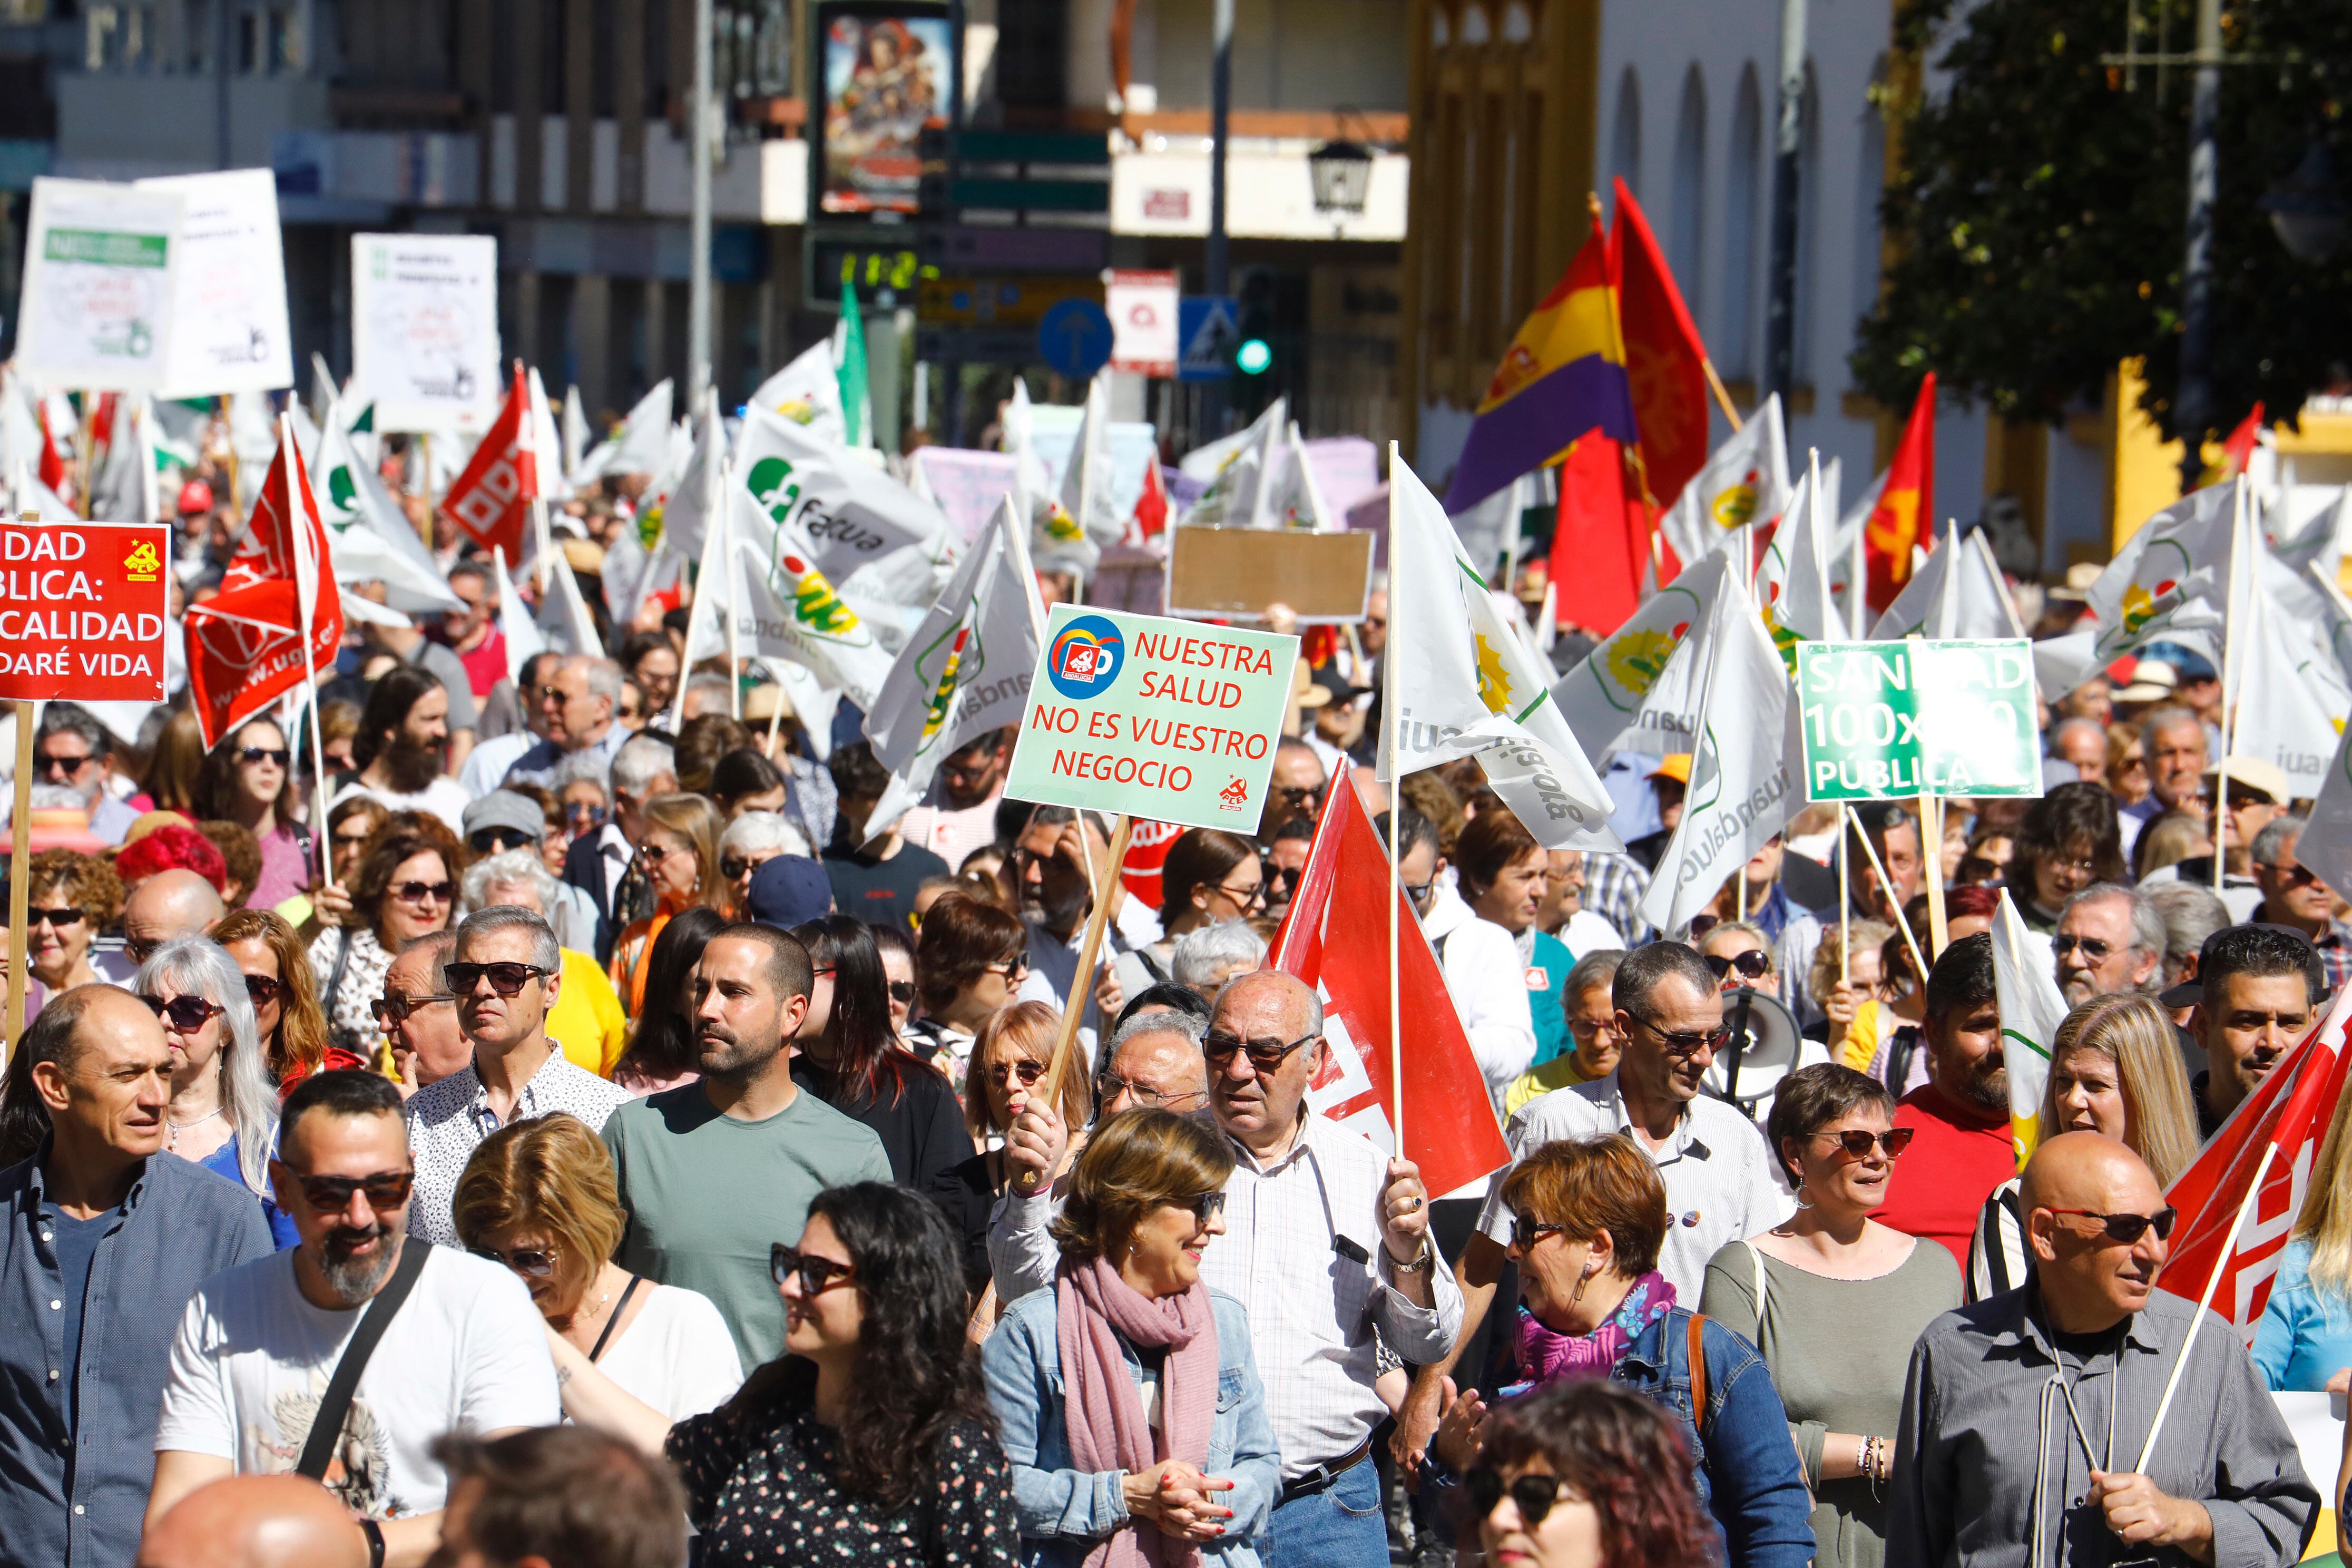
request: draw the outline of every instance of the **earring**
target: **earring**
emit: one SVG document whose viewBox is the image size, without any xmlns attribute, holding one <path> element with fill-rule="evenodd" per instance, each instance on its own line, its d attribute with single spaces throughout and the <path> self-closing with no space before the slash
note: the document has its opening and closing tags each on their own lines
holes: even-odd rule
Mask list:
<svg viewBox="0 0 2352 1568">
<path fill-rule="evenodd" d="M 1816 1205 L 1805 1199 L 1806 1184 L 1801 1181 L 1792 1194 L 1792 1198 L 1797 1208 L 1801 1210 L 1809 1209 Z"/>
</svg>

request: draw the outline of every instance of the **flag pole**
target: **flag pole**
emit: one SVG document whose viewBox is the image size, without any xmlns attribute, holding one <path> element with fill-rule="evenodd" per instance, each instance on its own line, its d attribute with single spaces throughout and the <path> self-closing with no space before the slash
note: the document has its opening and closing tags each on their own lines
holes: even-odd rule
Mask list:
<svg viewBox="0 0 2352 1568">
<path fill-rule="evenodd" d="M 1727 417 L 1734 433 L 1741 433 L 1744 429 L 1744 422 L 1735 407 L 1725 385 L 1710 359 L 1702 354 L 1700 362 L 1710 389 L 1717 404 Z"/>
<path fill-rule="evenodd" d="M 1400 725 L 1397 707 L 1395 600 L 1393 595 L 1382 659 L 1383 744 L 1389 759 L 1389 854 L 1391 889 L 1387 901 L 1387 985 L 1391 1110 L 1396 1159 L 1406 1159 L 1402 1062 L 1399 904 L 1404 896 L 1401 867 L 1402 761 L 1397 743 Z M 1391 562 L 1396 562 L 1397 521 L 1402 492 L 1391 485 L 1389 535 Z M 1390 458 L 1392 471 L 1402 461 L 1397 442 L 1391 441 Z"/>
<path fill-rule="evenodd" d="M 710 456 L 704 471 L 706 528 L 715 523 L 722 528 L 722 552 L 726 562 L 728 608 L 727 634 L 730 666 L 730 716 L 739 723 L 742 716 L 742 666 L 740 649 L 740 593 L 743 570 L 736 553 L 731 521 L 732 508 L 726 504 L 725 461 L 715 388 L 707 392 L 706 429 L 710 444 Z"/>
<path fill-rule="evenodd" d="M 1895 925 L 1918 968 L 1923 986 L 1930 969 L 1900 908 L 1893 909 Z M 1857 828 L 1855 835 L 1891 905 L 1893 899 L 1893 885 L 1866 834 Z"/>
<path fill-rule="evenodd" d="M 2225 627 L 2221 648 L 2220 733 L 2221 752 L 2216 763 L 2211 888 L 2217 896 L 2223 890 L 2226 852 L 2223 841 L 2226 831 L 2228 790 L 2230 782 L 2229 761 L 2232 737 L 2231 683 L 2237 639 L 2238 580 L 2247 574 L 2240 542 L 2247 522 L 2244 477 L 2242 471 L 2233 481 L 2233 513 L 2230 552 L 2231 577 L 2225 598 Z"/>
<path fill-rule="evenodd" d="M 1847 838 L 1852 829 L 1849 807 L 1842 803 L 1838 805 L 1837 854 L 1837 875 L 1839 885 L 1840 952 L 1840 984 L 1851 985 L 1851 915 L 1850 857 Z"/>
<path fill-rule="evenodd" d="M 2234 1254 L 2235 1241 L 2258 1199 L 2267 1173 L 2279 1151 L 2274 1138 L 2265 1147 L 2252 1181 L 2223 1240 L 2217 1261 L 2199 1300 L 2197 1310 L 2187 1331 L 2162 1394 L 2148 1434 L 2133 1471 L 2144 1476 L 2157 1440 L 2189 1361 L 2197 1333 L 2209 1313 L 2210 1305 L 2223 1274 Z"/>
<path fill-rule="evenodd" d="M 1093 979 L 1108 918 L 1114 884 L 1132 832 L 1133 817 L 1123 812 L 1118 816 L 1104 876 L 1093 883 L 1093 902 L 1053 1053 L 1036 1096 L 1048 1108 L 1055 1108 L 1085 1006 L 1093 991 Z M 1024 1194 L 1033 1194 L 1051 1180 L 1050 1171 L 1032 1184 L 1018 1184 Z M 1083 843 L 1085 828 L 1082 819 L 1077 824 Z"/>
<path fill-rule="evenodd" d="M 0 1051 L 0 1065 L 12 1056 L 29 1022 L 25 1016 L 28 995 L 28 900 L 30 881 L 30 791 L 34 771 L 35 732 L 34 702 L 21 700 L 13 704 L 16 729 L 11 828 L 11 853 L 8 900 L 7 970 L 5 1016 L 0 1016 L 0 1031 L 5 1031 L 5 1051 Z M 25 522 L 38 522 L 38 511 L 27 509 L 21 516 Z"/>
</svg>

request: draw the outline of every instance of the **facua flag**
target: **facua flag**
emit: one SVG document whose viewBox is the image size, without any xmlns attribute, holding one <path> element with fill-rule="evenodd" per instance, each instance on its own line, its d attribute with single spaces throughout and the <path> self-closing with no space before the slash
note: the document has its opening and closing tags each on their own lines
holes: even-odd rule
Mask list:
<svg viewBox="0 0 2352 1568">
<path fill-rule="evenodd" d="M 258 493 L 252 519 L 236 547 L 215 598 L 189 607 L 184 618 L 191 691 L 208 749 L 236 726 L 319 670 L 331 668 L 345 628 L 341 596 L 331 571 L 322 568 L 328 550 L 324 527 L 288 421 L 280 420 L 280 445 Z"/>
<path fill-rule="evenodd" d="M 1549 568 L 1549 584 L 1567 586 L 1555 604 L 1554 612 L 1598 637 L 1613 634 L 1639 608 L 1644 570 L 1650 563 L 1648 510 L 1619 443 L 1597 433 L 1589 433 L 1573 445 L 1559 470 L 1559 496 Z"/>
<path fill-rule="evenodd" d="M 859 570 L 908 545 L 929 543 L 948 532 L 941 510 L 883 471 L 782 415 L 757 408 L 746 411 L 726 476 L 729 489 L 746 494 L 752 505 L 737 507 L 732 517 L 742 544 L 776 552 L 782 529 L 791 527 L 827 582 L 846 584 Z"/>
<path fill-rule="evenodd" d="M 2095 623 L 2093 661 L 2101 668 L 2137 647 L 2168 635 L 2194 602 L 2205 598 L 2217 609 L 2226 593 L 2236 514 L 2235 483 L 2197 490 L 2155 513 L 2133 533 L 2088 589 L 2085 596 Z"/>
<path fill-rule="evenodd" d="M 2331 660 L 2305 639 L 2290 640 L 2288 621 L 2275 602 L 2257 597 L 2250 626 L 2242 631 L 2238 658 L 2231 672 L 2231 752 L 2272 762 L 2284 774 L 2293 798 L 2315 798 L 2326 783 L 2352 695 L 2347 693 Z"/>
<path fill-rule="evenodd" d="M 2156 1281 L 2157 1288 L 2194 1303 L 2218 1270 L 2221 1278 L 2210 1304 L 2250 1345 L 2309 1185 L 2315 1157 L 2346 1081 L 2346 1020 L 2352 1008 L 2352 986 L 2340 989 L 2326 1016 L 2261 1080 L 2168 1190 L 2166 1199 L 2180 1214 L 2168 1261 Z M 2251 1192 L 2257 1195 L 2242 1225 L 2235 1223 Z"/>
<path fill-rule="evenodd" d="M 1744 585 L 1734 577 L 1718 596 L 1704 629 L 1706 681 L 1700 699 L 1698 732 L 1683 816 L 1658 862 L 1640 909 L 1642 918 L 1663 932 L 1679 931 L 1785 823 L 1800 803 L 1787 759 L 1802 754 L 1788 673 Z"/>
<path fill-rule="evenodd" d="M 1885 612 L 1911 575 L 1913 547 L 1920 542 L 1933 514 L 1936 378 L 1932 370 L 1925 375 L 1906 427 L 1888 468 L 1876 507 L 1865 524 L 1866 602 L 1872 612 Z"/>
<path fill-rule="evenodd" d="M 1276 449 L 1288 421 L 1287 396 L 1278 396 L 1244 430 L 1186 453 L 1179 461 L 1180 470 L 1209 487 L 1193 504 L 1188 521 L 1201 526 L 1264 527 L 1271 514 L 1271 485 Z"/>
<path fill-rule="evenodd" d="M 689 668 L 708 657 L 785 659 L 803 665 L 862 709 L 870 710 L 892 662 L 873 625 L 845 600 L 814 562 L 797 528 L 788 524 L 776 530 L 772 550 L 722 529 L 709 530 L 698 577 L 685 660 Z M 727 615 L 735 616 L 734 639 L 730 649 Z"/>
<path fill-rule="evenodd" d="M 1823 495 L 1814 488 L 1812 472 L 1801 475 L 1793 497 L 1770 532 L 1756 571 L 1753 595 L 1767 630 L 1792 679 L 1795 673 L 1796 646 L 1800 641 L 1845 641 L 1846 630 L 1831 597 L 1829 575 L 1831 529 Z"/>
<path fill-rule="evenodd" d="M 2008 1084 L 2013 1144 L 2021 1170 L 2041 1137 L 2038 1116 L 2046 1088 L 2055 1035 L 2069 1010 L 2046 960 L 2039 961 L 2009 893 L 2004 889 L 1990 931 L 2000 1037 Z"/>
<path fill-rule="evenodd" d="M 1515 479 L 1557 459 L 1581 436 L 1596 427 L 1621 443 L 1633 444 L 1638 435 L 1622 340 L 1619 328 L 1608 241 L 1595 215 L 1590 232 L 1559 281 L 1518 330 L 1481 400 L 1446 498 L 1445 512 L 1461 512 Z"/>
<path fill-rule="evenodd" d="M 1714 451 L 1698 472 L 1676 492 L 1659 491 L 1653 475 L 1653 492 L 1668 504 L 1662 520 L 1667 545 L 1684 569 L 1727 544 L 1744 524 L 1769 525 L 1785 509 L 1790 489 L 1781 405 L 1776 393 L 1767 398 L 1742 427 Z"/>
<path fill-rule="evenodd" d="M 1637 201 L 1622 177 L 1614 180 L 1615 222 L 1611 233 L 1612 270 L 1617 278 L 1625 363 L 1646 478 L 1652 497 L 1675 496 L 1706 465 L 1710 418 L 1705 351 L 1698 331 Z"/>
<path fill-rule="evenodd" d="M 1445 1194 L 1494 1172 L 1509 1159 L 1486 1082 L 1436 961 L 1406 895 L 1394 886 L 1386 849 L 1343 768 L 1327 793 L 1307 860 L 1266 963 L 1314 987 L 1324 1002 L 1326 1052 L 1307 1095 L 1309 1107 L 1394 1153 L 1388 941 L 1392 908 L 1398 933 L 1398 989 L 1405 1133 L 1402 1156 L 1416 1163 L 1429 1193 Z"/>
<path fill-rule="evenodd" d="M 1497 611 L 1483 576 L 1462 554 L 1457 538 L 1435 498 L 1392 448 L 1391 465 L 1391 614 L 1387 679 L 1397 716 L 1382 736 L 1382 782 L 1465 756 L 1475 756 L 1500 800 L 1546 848 L 1618 850 L 1622 843 L 1607 825 L 1611 802 L 1549 694 L 1547 675 L 1522 637 Z"/>
<path fill-rule="evenodd" d="M 1552 695 L 1577 744 L 1587 756 L 1603 756 L 1621 748 L 1658 755 L 1691 751 L 1703 668 L 1682 651 L 1690 633 L 1705 625 L 1717 598 L 1740 574 L 1733 553 L 1715 552 L 1695 561 L 1551 687 Z"/>
<path fill-rule="evenodd" d="M 529 387 L 520 361 L 517 361 L 505 403 L 467 466 L 445 496 L 441 509 L 476 545 L 505 552 L 510 566 L 519 565 L 528 552 L 524 545 L 530 531 L 530 502 L 537 493 L 536 440 L 531 420 Z"/>
<path fill-rule="evenodd" d="M 887 828 L 928 795 L 941 759 L 986 733 L 1020 720 L 1043 641 L 1045 616 L 1024 547 L 1025 523 L 1007 496 L 984 533 L 966 551 L 949 584 L 890 667 L 866 710 L 865 731 L 891 780 L 866 824 L 869 838 Z"/>
<path fill-rule="evenodd" d="M 819 437 L 847 445 L 847 426 L 843 408 L 839 375 L 834 362 L 830 340 L 816 342 L 761 384 L 748 401 L 750 405 L 770 411 L 800 425 Z"/>
</svg>

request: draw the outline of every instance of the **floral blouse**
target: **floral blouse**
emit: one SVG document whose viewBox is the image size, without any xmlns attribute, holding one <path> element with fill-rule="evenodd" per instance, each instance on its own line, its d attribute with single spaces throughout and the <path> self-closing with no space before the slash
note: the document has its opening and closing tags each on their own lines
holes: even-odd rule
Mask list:
<svg viewBox="0 0 2352 1568">
<path fill-rule="evenodd" d="M 1017 1545 L 1010 1470 L 998 1445 L 974 1423 L 958 1421 L 944 1434 L 936 1490 L 892 1508 L 840 1491 L 833 1478 L 834 1433 L 815 1418 L 806 1394 L 785 1393 L 756 1415 L 739 1419 L 719 1412 L 690 1417 L 673 1426 L 666 1448 L 688 1494 L 688 1516 L 702 1534 L 705 1568 L 826 1568 L 853 1563 L 862 1568 L 1012 1568 Z"/>
<path fill-rule="evenodd" d="M 363 1057 L 370 1055 L 383 1035 L 373 1010 L 383 993 L 383 980 L 394 956 L 380 944 L 372 929 L 331 928 L 320 933 L 308 953 L 321 1006 L 327 1012 L 332 1043 Z M 346 942 L 351 944 L 351 955 L 338 985 L 331 992 L 338 955 Z"/>
</svg>

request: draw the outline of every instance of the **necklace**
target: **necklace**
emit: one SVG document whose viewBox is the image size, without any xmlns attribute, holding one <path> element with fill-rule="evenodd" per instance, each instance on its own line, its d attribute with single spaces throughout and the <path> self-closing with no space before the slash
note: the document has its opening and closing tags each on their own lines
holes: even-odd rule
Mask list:
<svg viewBox="0 0 2352 1568">
<path fill-rule="evenodd" d="M 225 1106 L 216 1106 L 214 1110 L 185 1123 L 172 1121 L 166 1115 L 167 1130 L 167 1150 L 175 1148 L 180 1132 L 191 1130 L 224 1114 Z"/>
</svg>

